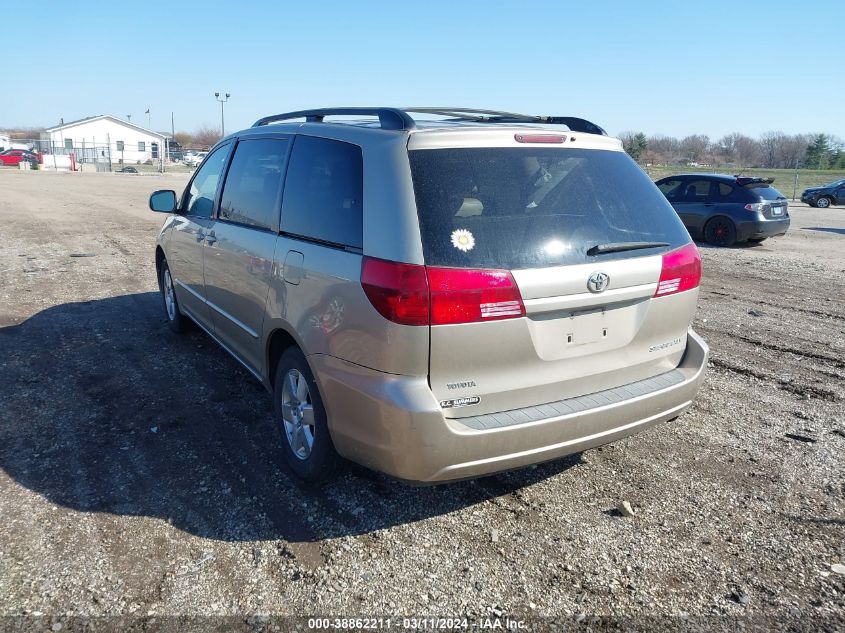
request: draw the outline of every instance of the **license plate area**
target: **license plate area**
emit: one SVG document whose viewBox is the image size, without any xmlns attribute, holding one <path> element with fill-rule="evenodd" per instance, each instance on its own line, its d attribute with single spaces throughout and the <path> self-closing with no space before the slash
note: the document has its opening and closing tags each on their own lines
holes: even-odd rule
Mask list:
<svg viewBox="0 0 845 633">
<path fill-rule="evenodd" d="M 588 344 L 597 342 L 607 338 L 608 334 L 608 325 L 604 309 L 595 311 L 583 312 L 573 314 L 566 319 L 566 337 L 565 341 L 568 346 L 574 346 Z"/>
<path fill-rule="evenodd" d="M 784 209 L 784 207 L 772 207 L 772 215 L 774 216 L 778 216 L 783 215 Z"/>
</svg>

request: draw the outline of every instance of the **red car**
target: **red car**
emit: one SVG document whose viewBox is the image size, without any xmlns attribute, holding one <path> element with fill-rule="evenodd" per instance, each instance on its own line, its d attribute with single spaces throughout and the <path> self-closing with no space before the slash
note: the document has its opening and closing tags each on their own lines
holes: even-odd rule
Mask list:
<svg viewBox="0 0 845 633">
<path fill-rule="evenodd" d="M 0 153 L 0 163 L 9 166 L 15 166 L 24 161 L 31 162 L 39 162 L 38 156 L 34 153 L 27 150 L 11 149 L 1 152 Z"/>
</svg>

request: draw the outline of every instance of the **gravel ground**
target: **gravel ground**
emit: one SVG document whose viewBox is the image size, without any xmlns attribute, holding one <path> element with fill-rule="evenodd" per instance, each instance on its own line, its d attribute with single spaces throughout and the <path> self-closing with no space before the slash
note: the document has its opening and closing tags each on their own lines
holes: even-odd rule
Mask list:
<svg viewBox="0 0 845 633">
<path fill-rule="evenodd" d="M 320 489 L 296 483 L 279 464 L 269 397 L 259 384 L 203 334 L 171 335 L 165 324 L 154 277 L 153 245 L 162 218 L 146 210 L 151 189 L 183 187 L 186 175 L 141 176 L 0 171 L 0 597 L 0 627 L 69 628 L 91 622 L 130 625 L 203 615 L 202 626 L 265 627 L 268 616 L 421 615 L 528 618 L 539 626 L 547 615 L 612 627 L 622 618 L 645 628 L 845 630 L 845 217 L 845 210 L 792 206 L 793 227 L 785 237 L 731 249 L 702 248 L 705 272 L 696 328 L 712 346 L 711 367 L 696 403 L 682 418 L 614 444 L 557 462 L 469 482 L 415 489 L 355 466 Z M 95 616 L 122 616 L 123 620 L 88 620 Z"/>
</svg>

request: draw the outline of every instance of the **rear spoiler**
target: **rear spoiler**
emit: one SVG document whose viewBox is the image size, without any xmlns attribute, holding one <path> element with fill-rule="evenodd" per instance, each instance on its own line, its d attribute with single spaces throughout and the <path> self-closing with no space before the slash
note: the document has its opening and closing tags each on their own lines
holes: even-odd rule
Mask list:
<svg viewBox="0 0 845 633">
<path fill-rule="evenodd" d="M 775 179 L 770 177 L 769 178 L 759 177 L 742 177 L 737 175 L 736 180 L 737 184 L 741 186 L 758 185 L 764 184 L 768 185 L 773 183 Z"/>
</svg>

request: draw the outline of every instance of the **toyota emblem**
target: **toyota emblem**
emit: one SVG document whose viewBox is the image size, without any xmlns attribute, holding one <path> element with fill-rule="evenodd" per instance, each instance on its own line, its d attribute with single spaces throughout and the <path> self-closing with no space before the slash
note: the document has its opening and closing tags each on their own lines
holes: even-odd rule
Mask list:
<svg viewBox="0 0 845 633">
<path fill-rule="evenodd" d="M 593 272 L 587 280 L 587 287 L 590 292 L 597 293 L 603 292 L 608 287 L 610 279 L 609 275 L 604 272 Z"/>
</svg>

